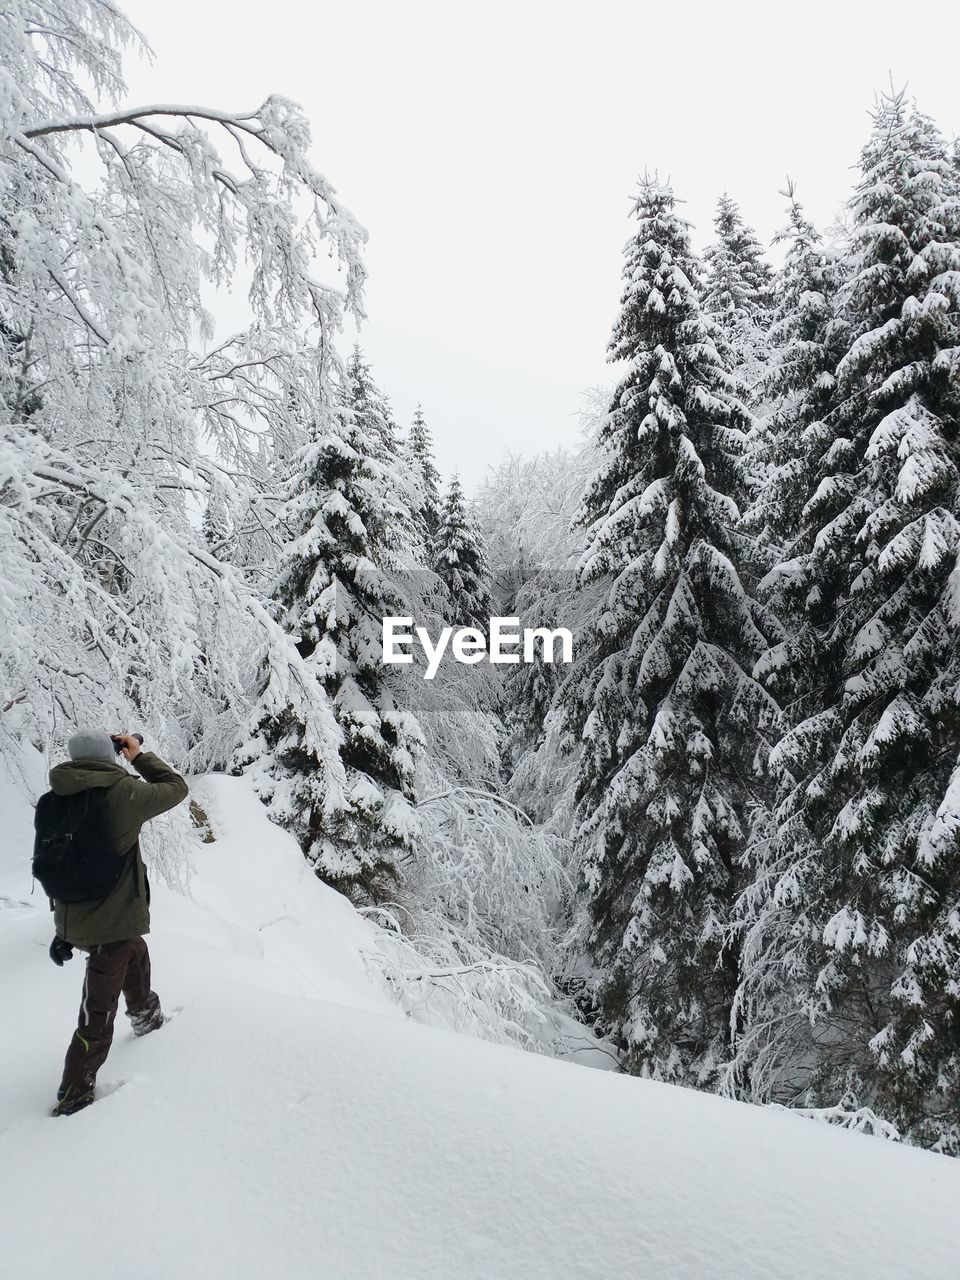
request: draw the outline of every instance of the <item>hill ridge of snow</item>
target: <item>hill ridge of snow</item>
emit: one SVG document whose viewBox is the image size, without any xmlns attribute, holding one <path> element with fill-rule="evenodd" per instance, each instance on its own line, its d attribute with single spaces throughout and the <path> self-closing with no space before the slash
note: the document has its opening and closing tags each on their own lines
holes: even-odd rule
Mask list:
<svg viewBox="0 0 960 1280">
<path fill-rule="evenodd" d="M 943 1157 L 840 1131 L 795 1116 L 567 1063 L 410 1022 L 364 958 L 372 929 L 344 899 L 315 880 L 287 835 L 271 825 L 243 779 L 202 778 L 192 792 L 209 813 L 216 841 L 196 849 L 190 896 L 156 886 L 151 941 L 156 987 L 174 1019 L 157 1034 L 135 1041 L 121 1017 L 96 1106 L 66 1120 L 47 1117 L 79 996 L 81 963 L 57 970 L 46 958 L 51 918 L 23 880 L 30 809 L 5 791 L 1 805 L 9 840 L 0 861 L 0 1004 L 7 1032 L 0 1043 L 0 1271 L 22 1280 L 45 1280 L 68 1269 L 74 1280 L 303 1278 L 421 1280 L 452 1276 L 482 1280 L 594 1279 L 624 1273 L 641 1280 L 905 1280 L 953 1276 L 960 1164 Z"/>
</svg>

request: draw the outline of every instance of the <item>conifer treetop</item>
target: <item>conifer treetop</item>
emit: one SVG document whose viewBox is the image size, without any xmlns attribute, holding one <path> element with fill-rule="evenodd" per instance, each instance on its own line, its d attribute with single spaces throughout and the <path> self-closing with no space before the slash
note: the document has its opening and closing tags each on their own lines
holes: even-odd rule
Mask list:
<svg viewBox="0 0 960 1280">
<path fill-rule="evenodd" d="M 473 625 L 485 631 L 489 625 L 491 602 L 489 587 L 489 569 L 480 531 L 469 512 L 458 474 L 454 474 L 450 480 L 441 510 L 439 527 L 433 541 L 433 569 L 447 588 L 452 613 L 451 620 L 462 625 Z"/>
<path fill-rule="evenodd" d="M 433 537 L 436 533 L 440 518 L 440 476 L 434 461 L 433 441 L 422 410 L 422 405 L 418 403 L 405 444 L 405 453 L 415 473 L 415 480 L 421 495 L 420 510 L 425 538 Z"/>
<path fill-rule="evenodd" d="M 773 275 L 772 270 L 762 257 L 762 249 L 752 228 L 744 223 L 738 204 L 725 192 L 719 199 L 714 223 L 717 241 L 705 250 L 704 257 L 709 269 L 709 276 L 703 303 L 705 310 L 721 315 L 753 316 L 767 308 L 769 290 Z"/>
<path fill-rule="evenodd" d="M 623 566 L 640 554 L 655 554 L 657 572 L 663 574 L 689 544 L 690 531 L 704 518 L 714 531 L 716 545 L 727 545 L 739 511 L 730 474 L 744 450 L 751 419 L 737 395 L 738 385 L 726 367 L 730 354 L 716 322 L 701 309 L 702 270 L 690 244 L 689 224 L 676 213 L 676 199 L 670 186 L 645 174 L 632 209 L 639 225 L 625 249 L 621 306 L 608 350 L 610 360 L 628 363 L 599 438 L 606 459 L 588 487 L 580 519 L 591 531 L 579 571 L 586 581 Z"/>
</svg>

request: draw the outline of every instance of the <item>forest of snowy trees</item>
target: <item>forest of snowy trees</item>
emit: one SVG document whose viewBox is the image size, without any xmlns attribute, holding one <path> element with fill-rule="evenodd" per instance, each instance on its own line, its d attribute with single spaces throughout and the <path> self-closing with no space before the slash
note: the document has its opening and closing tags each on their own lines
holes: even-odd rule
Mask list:
<svg viewBox="0 0 960 1280">
<path fill-rule="evenodd" d="M 410 1013 L 426 1001 L 454 1026 L 549 1053 L 568 1051 L 552 1013 L 576 1013 L 628 1071 L 884 1132 L 954 1155 L 960 1144 L 960 152 L 902 91 L 878 97 L 848 204 L 831 229 L 814 228 L 788 181 L 785 226 L 768 256 L 731 193 L 720 194 L 713 228 L 691 229 L 671 186 L 649 171 L 638 179 L 609 352 L 617 385 L 590 393 L 580 447 L 496 462 L 477 495 L 439 474 L 432 443 L 428 377 L 413 422 L 401 425 L 362 348 L 344 345 L 343 318 L 364 318 L 363 229 L 312 162 L 309 126 L 296 104 L 273 96 L 251 115 L 177 104 L 127 105 L 120 61 L 141 39 L 113 5 L 96 0 L 12 0 L 0 17 L 0 629 L 0 750 L 15 770 L 25 747 L 55 759 L 76 725 L 142 726 L 184 770 L 247 773 L 274 820 L 294 833 L 316 874 L 349 896 L 383 934 L 382 967 Z M 385 615 L 484 629 L 493 614 L 575 633 L 573 664 L 445 666 L 431 683 L 382 662 L 379 627 Z M 215 300 L 234 283 L 248 292 L 246 327 L 221 333 Z M 162 859 L 169 878 L 183 875 L 174 821 Z"/>
</svg>

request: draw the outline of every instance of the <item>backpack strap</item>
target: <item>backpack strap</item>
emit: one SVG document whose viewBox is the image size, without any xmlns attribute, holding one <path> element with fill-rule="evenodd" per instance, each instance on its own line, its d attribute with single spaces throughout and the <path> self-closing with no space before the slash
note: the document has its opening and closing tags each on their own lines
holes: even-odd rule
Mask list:
<svg viewBox="0 0 960 1280">
<path fill-rule="evenodd" d="M 135 891 L 135 897 L 142 897 L 140 868 L 138 859 L 139 845 L 139 836 L 124 856 L 126 859 L 132 859 Z"/>
</svg>

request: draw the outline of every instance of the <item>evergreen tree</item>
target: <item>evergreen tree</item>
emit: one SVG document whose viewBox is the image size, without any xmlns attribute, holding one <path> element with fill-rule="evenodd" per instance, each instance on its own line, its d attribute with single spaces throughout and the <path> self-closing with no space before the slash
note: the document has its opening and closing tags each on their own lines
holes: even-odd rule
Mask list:
<svg viewBox="0 0 960 1280">
<path fill-rule="evenodd" d="M 765 356 L 765 335 L 771 303 L 772 270 L 762 257 L 762 249 L 752 228 L 745 224 L 737 204 L 725 192 L 719 199 L 714 223 L 717 240 L 703 252 L 707 268 L 702 305 L 705 311 L 716 317 L 732 350 L 742 378 L 750 388 L 757 388 L 764 370 Z"/>
<path fill-rule="evenodd" d="M 769 299 L 773 276 L 772 268 L 762 258 L 762 249 L 752 228 L 745 224 L 737 203 L 725 193 L 719 198 L 714 223 L 717 240 L 704 251 L 708 271 L 704 287 L 703 309 L 726 322 L 752 318 L 769 309 Z"/>
<path fill-rule="evenodd" d="M 292 712 L 269 717 L 259 731 L 260 758 L 252 772 L 278 820 L 296 834 L 307 858 L 321 877 L 359 897 L 381 897 L 397 877 L 399 861 L 410 853 L 417 826 L 412 808 L 414 759 L 420 736 L 415 720 L 398 707 L 381 658 L 381 621 L 384 615 L 405 613 L 405 606 L 379 565 L 390 534 L 379 469 L 370 458 L 379 459 L 383 444 L 363 433 L 361 415 L 340 410 L 318 428 L 297 455 L 281 520 L 289 533 L 274 594 L 279 621 L 297 638 L 297 648 L 330 699 L 342 736 L 339 752 L 346 776 L 346 789 L 331 800 L 324 757 Z"/>
<path fill-rule="evenodd" d="M 786 191 L 790 221 L 773 242 L 788 244 L 782 269 L 776 275 L 770 293 L 769 360 L 762 389 L 769 403 L 769 413 L 755 442 L 757 496 L 748 515 L 748 522 L 775 553 L 795 538 L 806 499 L 802 479 L 807 456 L 820 457 L 832 435 L 832 428 L 824 421 L 834 403 L 836 365 L 843 354 L 844 326 L 837 313 L 837 292 L 843 280 L 843 265 L 837 254 L 824 246 L 821 235 L 806 216 L 789 180 Z"/>
<path fill-rule="evenodd" d="M 756 534 L 755 561 L 770 567 L 790 564 L 808 545 L 804 511 L 837 435 L 830 416 L 836 405 L 836 368 L 845 350 L 846 327 L 839 309 L 838 293 L 847 269 L 840 255 L 824 246 L 821 235 L 806 216 L 788 180 L 789 222 L 775 240 L 789 243 L 784 262 L 774 281 L 770 333 L 770 362 L 763 381 L 770 412 L 753 442 L 755 454 L 751 478 L 755 496 L 744 522 Z M 797 963 L 794 902 L 790 892 L 794 852 L 788 841 L 777 840 L 777 814 L 772 804 L 755 818 L 743 893 L 733 916 L 741 948 L 741 983 L 735 1006 L 735 1019 L 744 1030 L 720 1087 L 739 1096 L 745 1093 L 761 1102 L 795 1100 L 805 1089 L 805 1081 L 794 1073 L 795 1064 L 812 1060 L 811 1028 L 795 997 L 792 975 Z M 784 640 L 764 655 L 754 673 L 796 714 L 796 684 L 790 669 L 790 648 Z M 777 588 L 770 593 L 774 613 L 789 626 L 796 626 L 793 612 Z"/>
<path fill-rule="evenodd" d="M 368 480 L 377 494 L 383 513 L 380 541 L 381 566 L 393 569 L 407 568 L 420 558 L 416 515 L 423 501 L 418 475 L 412 474 L 404 459 L 404 451 L 388 398 L 373 379 L 370 364 L 357 344 L 346 366 L 341 393 L 341 406 L 353 419 L 356 430 L 363 441 Z"/>
<path fill-rule="evenodd" d="M 767 752 L 764 737 L 777 711 L 749 672 L 769 641 L 768 625 L 739 572 L 745 545 L 737 532 L 744 451 L 751 422 L 729 370 L 730 354 L 717 325 L 701 308 L 702 273 L 670 187 L 645 176 L 633 209 L 638 226 L 625 251 L 621 310 L 609 349 L 611 359 L 627 364 L 599 438 L 605 458 L 588 488 L 582 518 L 590 533 L 579 571 L 583 586 L 608 578 L 606 601 L 594 625 L 580 714 L 584 748 L 579 782 L 580 842 L 593 927 L 592 946 L 605 974 L 601 1016 L 623 1045 L 628 1070 L 709 1087 L 730 1053 L 730 1014 L 738 979 L 738 957 L 727 933 L 747 827 L 752 774 Z"/>
<path fill-rule="evenodd" d="M 788 198 L 789 224 L 774 237 L 774 243 L 788 245 L 783 266 L 775 278 L 770 293 L 771 302 L 769 338 L 772 351 L 768 379 L 769 388 L 778 398 L 781 417 L 794 421 L 801 429 L 828 410 L 835 382 L 836 352 L 843 336 L 837 337 L 836 296 L 843 279 L 843 266 L 836 253 L 825 247 L 820 233 L 807 217 L 790 180 L 783 194 Z"/>
<path fill-rule="evenodd" d="M 488 565 L 481 535 L 467 508 L 459 479 L 455 474 L 450 481 L 440 514 L 440 523 L 433 542 L 433 569 L 445 586 L 449 597 L 449 620 L 453 625 L 472 626 L 487 632 L 491 610 Z"/>
<path fill-rule="evenodd" d="M 426 538 L 431 539 L 435 536 L 440 522 L 440 512 L 439 473 L 434 462 L 433 441 L 423 415 L 422 406 L 418 404 L 406 443 L 406 456 L 413 469 L 423 497 L 420 513 Z"/>
<path fill-rule="evenodd" d="M 798 1016 L 813 1024 L 817 1051 L 811 1096 L 833 1103 L 843 1096 L 874 1108 L 918 1139 L 960 1148 L 960 865 L 956 767 L 960 746 L 957 560 L 960 544 L 958 429 L 960 425 L 960 217 L 946 149 L 933 125 L 896 92 L 879 101 L 851 209 L 854 223 L 851 273 L 839 296 L 850 345 L 839 365 L 833 406 L 798 479 L 805 498 L 800 534 L 770 579 L 773 598 L 796 634 L 764 664 L 771 683 L 793 688 L 793 725 L 770 759 L 783 787 L 776 832 L 751 853 L 761 893 L 752 904 L 752 933 L 767 954 L 779 928 L 780 985 L 793 984 Z"/>
</svg>

